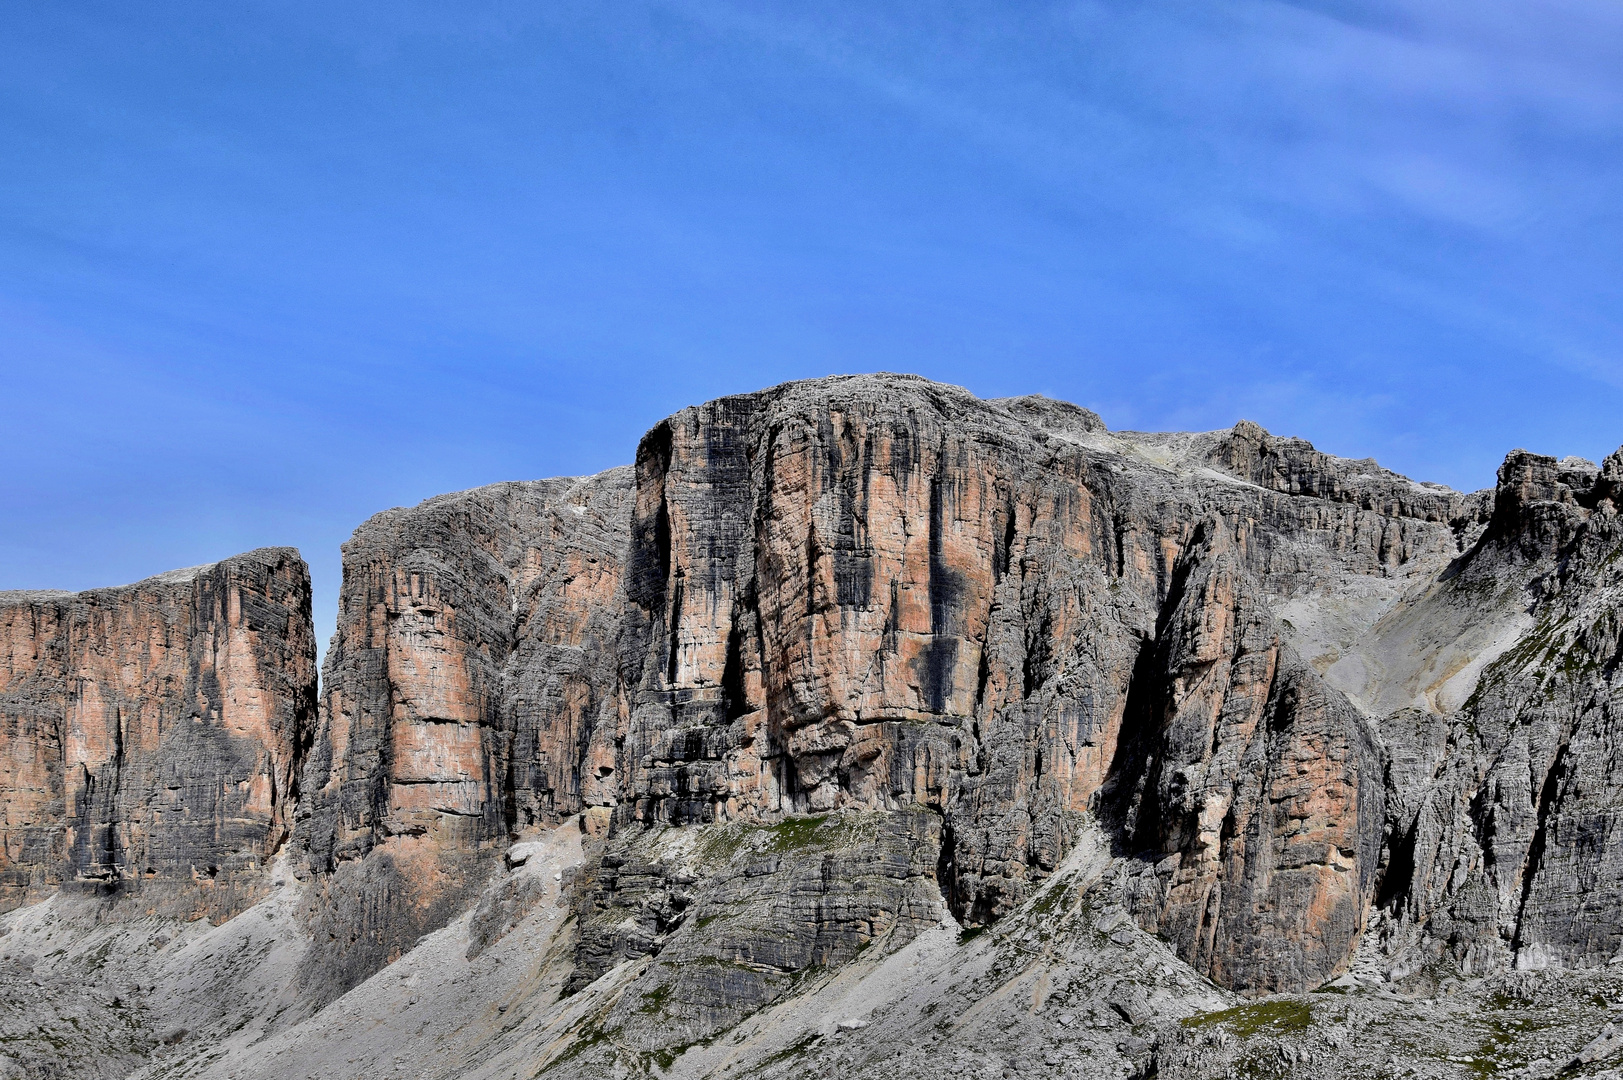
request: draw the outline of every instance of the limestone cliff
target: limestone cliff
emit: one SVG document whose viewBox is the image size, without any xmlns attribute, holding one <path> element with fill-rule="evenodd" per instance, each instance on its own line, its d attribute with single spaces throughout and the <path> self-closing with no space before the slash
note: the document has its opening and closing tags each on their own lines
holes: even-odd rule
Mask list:
<svg viewBox="0 0 1623 1080">
<path fill-rule="evenodd" d="M 1389 752 L 1404 768 L 1395 773 L 1390 816 L 1391 858 L 1379 904 L 1392 918 L 1383 931 L 1384 944 L 1408 971 L 1447 957 L 1473 973 L 1515 967 L 1594 967 L 1623 954 L 1623 852 L 1615 838 L 1622 790 L 1615 765 L 1623 738 L 1616 725 L 1623 696 L 1623 520 L 1618 516 L 1623 450 L 1600 466 L 1516 452 L 1501 467 L 1491 523 L 1481 541 L 1434 587 L 1394 614 L 1394 623 L 1452 627 L 1464 616 L 1496 633 L 1474 658 L 1475 677 L 1455 707 L 1402 709 L 1382 721 Z"/>
<path fill-rule="evenodd" d="M 908 376 L 866 376 L 797 383 L 682 411 L 644 438 L 634 468 L 583 480 L 499 485 L 378 516 L 347 545 L 341 622 L 328 662 L 320 728 L 306 777 L 309 853 L 321 873 L 388 842 L 399 859 L 422 837 L 437 859 L 493 842 L 518 825 L 585 810 L 597 833 L 612 812 L 616 844 L 653 825 L 776 820 L 791 814 L 928 809 L 938 818 L 931 875 L 955 915 L 970 926 L 998 920 L 1062 861 L 1089 814 L 1124 822 L 1123 853 L 1150 870 L 1138 890 L 1141 920 L 1171 935 L 1188 961 L 1224 984 L 1254 991 L 1316 986 L 1348 962 L 1379 872 L 1385 820 L 1381 738 L 1371 720 L 1320 674 L 1407 593 L 1440 575 L 1483 530 L 1487 501 L 1411 482 L 1370 463 L 1336 459 L 1248 424 L 1205 436 L 1113 434 L 1088 411 L 1034 397 L 992 402 Z"/>
<path fill-rule="evenodd" d="M 845 809 L 933 808 L 944 820 L 938 883 L 961 921 L 984 924 L 1011 910 L 1065 856 L 1085 812 L 1129 815 L 1124 853 L 1149 861 L 1164 880 L 1144 894 L 1141 918 L 1171 934 L 1186 959 L 1225 985 L 1256 991 L 1317 986 L 1348 961 L 1377 877 L 1384 819 L 1381 752 L 1371 723 L 1291 648 L 1273 609 L 1322 610 L 1351 595 L 1358 603 L 1331 631 L 1351 639 L 1411 585 L 1442 572 L 1480 521 L 1482 501 L 1415 484 L 1366 462 L 1340 461 L 1248 425 L 1207 437 L 1114 436 L 1086 411 L 1038 399 L 991 402 L 917 380 L 876 377 L 797 384 L 684 411 L 653 430 L 640 448 L 621 666 L 626 675 L 622 823 L 685 822 Z"/>
<path fill-rule="evenodd" d="M 308 837 L 319 867 L 366 852 L 388 837 L 446 833 L 449 843 L 473 845 L 505 838 L 512 828 L 569 817 L 591 801 L 597 786 L 586 764 L 603 709 L 613 707 L 614 643 L 619 624 L 630 476 L 623 468 L 589 479 L 500 484 L 377 515 L 346 544 L 339 625 L 325 662 L 320 718 L 306 774 Z"/>
<path fill-rule="evenodd" d="M 44 592 L 0 593 L 0 905 L 7 909 L 42 898 L 52 887 L 72 883 L 172 900 L 182 907 L 221 918 L 250 903 L 262 890 L 264 864 L 283 843 L 292 824 L 302 750 L 315 712 L 314 647 L 308 570 L 293 549 L 271 548 L 124 586 L 78 593 Z"/>
<path fill-rule="evenodd" d="M 965 1075 L 1399 1075 L 1478 1076 L 1491 1064 L 1542 1077 L 1623 1051 L 1623 1037 L 1594 1033 L 1618 993 L 1623 940 L 1623 727 L 1623 450 L 1600 465 L 1513 451 L 1492 489 L 1464 495 L 1241 424 L 1198 435 L 1113 432 L 1088 410 L 1036 397 L 988 401 L 918 378 L 874 374 L 794 383 L 682 410 L 648 432 L 630 465 L 594 477 L 498 484 L 375 515 L 345 545 L 340 615 L 317 703 L 311 682 L 307 579 L 291 552 L 260 552 L 118 590 L 0 598 L 4 903 L 15 907 L 68 882 L 182 901 L 169 912 L 228 914 L 262 889 L 261 864 L 290 835 L 287 887 L 212 933 L 103 920 L 100 900 L 36 905 L 4 918 L 0 987 L 28 987 L 57 1005 L 0 1009 L 0 1038 L 49 1060 L 66 1026 L 107 1033 L 101 1063 L 151 1060 L 145 1074 L 482 1076 Z M 144 1015 L 212 1034 L 198 1050 L 124 1014 L 131 994 Z M 107 962 L 126 983 L 110 1000 L 84 989 Z"/>
<path fill-rule="evenodd" d="M 341 994 L 461 912 L 516 829 L 556 822 L 613 799 L 613 755 L 593 739 L 615 730 L 616 638 L 619 629 L 631 476 L 621 468 L 590 479 L 499 484 L 376 515 L 346 544 L 338 629 L 325 660 L 320 710 L 305 771 L 299 830 L 301 857 L 318 876 L 309 918 L 325 948 L 311 955 L 304 978 L 317 1000 Z"/>
</svg>

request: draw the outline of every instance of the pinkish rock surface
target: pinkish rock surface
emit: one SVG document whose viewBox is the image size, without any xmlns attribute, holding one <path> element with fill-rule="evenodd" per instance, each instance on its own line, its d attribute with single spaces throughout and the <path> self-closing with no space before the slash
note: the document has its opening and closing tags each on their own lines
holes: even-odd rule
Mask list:
<svg viewBox="0 0 1623 1080">
<path fill-rule="evenodd" d="M 219 563 L 161 575 L 129 586 L 76 593 L 0 593 L 0 904 L 8 908 L 40 899 L 56 886 L 70 884 L 163 897 L 217 918 L 234 913 L 263 892 L 265 864 L 285 842 L 292 825 L 303 736 L 314 720 L 314 651 L 308 571 L 294 550 L 258 550 Z"/>
</svg>

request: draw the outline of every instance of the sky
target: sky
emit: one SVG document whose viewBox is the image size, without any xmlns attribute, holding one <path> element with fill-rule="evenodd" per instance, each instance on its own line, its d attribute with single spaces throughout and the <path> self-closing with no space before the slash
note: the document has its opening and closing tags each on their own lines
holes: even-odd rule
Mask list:
<svg viewBox="0 0 1623 1080">
<path fill-rule="evenodd" d="M 313 567 L 319 637 L 335 623 L 340 544 L 370 513 L 486 482 L 594 472 L 630 460 L 641 432 L 682 406 L 795 378 L 871 370 L 911 371 L 991 397 L 1038 392 L 1093 407 L 1113 429 L 1217 429 L 1244 417 L 1338 453 L 1467 490 L 1487 486 L 1510 448 L 1599 459 L 1623 443 L 1623 14 L 1615 0 L 1367 0 L 1363 2 L 683 2 L 112 3 L 0 4 L 0 589 L 98 587 L 267 545 L 296 544 Z"/>
</svg>

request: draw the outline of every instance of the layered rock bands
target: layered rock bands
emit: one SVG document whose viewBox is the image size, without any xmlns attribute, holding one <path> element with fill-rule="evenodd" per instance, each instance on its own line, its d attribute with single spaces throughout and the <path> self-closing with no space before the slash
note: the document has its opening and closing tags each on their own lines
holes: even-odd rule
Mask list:
<svg viewBox="0 0 1623 1080">
<path fill-rule="evenodd" d="M 319 872 L 378 848 L 447 850 L 503 840 L 515 825 L 579 814 L 626 845 L 645 827 L 849 811 L 933 814 L 934 882 L 960 921 L 987 924 L 1013 908 L 1065 855 L 1084 814 L 1111 821 L 1132 866 L 1139 917 L 1219 983 L 1256 992 L 1319 985 L 1346 965 L 1372 906 L 1390 861 L 1386 735 L 1368 687 L 1427 680 L 1406 668 L 1389 679 L 1358 644 L 1438 589 L 1437 582 L 1495 536 L 1529 535 L 1489 493 L 1458 495 L 1243 425 L 1214 435 L 1113 435 L 1088 411 L 1035 397 L 991 402 L 914 378 L 874 376 L 794 384 L 682 411 L 647 434 L 632 467 L 577 481 L 500 485 L 377 516 L 346 546 L 343 615 L 326 673 L 321 728 L 307 773 L 312 861 Z M 611 931 L 582 945 L 586 975 L 615 957 L 658 948 L 659 933 Z M 657 929 L 683 917 L 668 888 L 635 920 Z M 585 913 L 622 910 L 599 889 Z"/>
<path fill-rule="evenodd" d="M 12 904 L 62 880 L 229 874 L 264 859 L 291 825 L 318 938 L 305 981 L 330 998 L 460 911 L 514 834 L 578 816 L 595 844 L 575 896 L 578 988 L 621 960 L 711 940 L 740 971 L 724 986 L 676 956 L 651 994 L 690 999 L 691 1037 L 705 1038 L 792 984 L 795 974 L 950 913 L 968 927 L 993 923 L 1029 898 L 1093 820 L 1105 825 L 1133 912 L 1204 976 L 1248 994 L 1315 987 L 1343 972 L 1361 946 L 1403 965 L 1449 957 L 1466 967 L 1598 964 L 1623 950 L 1619 753 L 1620 455 L 1601 466 L 1516 452 L 1491 491 L 1459 495 L 1252 426 L 1197 435 L 1112 433 L 1090 411 L 1036 397 L 990 401 L 909 376 L 861 376 L 796 383 L 684 410 L 649 431 L 630 466 L 587 478 L 493 485 L 376 515 L 345 545 L 340 620 L 311 713 L 305 577 L 290 555 L 256 553 L 189 576 L 100 593 L 7 600 L 5 883 Z M 679 871 L 649 838 L 690 824 L 789 828 L 820 838 L 794 860 L 788 840 L 716 855 L 714 881 Z"/>
<path fill-rule="evenodd" d="M 40 898 L 55 886 L 74 884 L 112 892 L 137 891 L 148 899 L 222 918 L 253 901 L 262 889 L 265 866 L 291 831 L 302 750 L 316 719 L 309 573 L 296 551 L 278 548 L 254 551 L 216 564 L 168 573 L 130 586 L 76 593 L 0 592 L 0 907 L 8 909 Z"/>
</svg>

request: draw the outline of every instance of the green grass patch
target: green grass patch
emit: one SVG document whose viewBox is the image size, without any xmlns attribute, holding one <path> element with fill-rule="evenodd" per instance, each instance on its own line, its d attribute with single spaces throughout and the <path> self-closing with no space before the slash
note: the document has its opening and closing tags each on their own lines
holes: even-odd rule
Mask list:
<svg viewBox="0 0 1623 1080">
<path fill-rule="evenodd" d="M 565 1051 L 533 1075 L 540 1077 L 577 1058 L 591 1049 L 609 1040 L 609 1034 L 601 1027 L 590 1025 L 582 1028 L 575 1040 Z"/>
<path fill-rule="evenodd" d="M 801 1055 L 811 1048 L 821 1037 L 817 1032 L 809 1032 L 794 1043 L 764 1058 L 753 1071 L 759 1071 L 769 1066 L 795 1058 Z"/>
<path fill-rule="evenodd" d="M 671 993 L 671 985 L 663 984 L 651 991 L 641 994 L 642 1003 L 638 1008 L 638 1012 L 646 1014 L 662 1013 Z"/>
<path fill-rule="evenodd" d="M 732 823 L 707 826 L 697 845 L 699 855 L 702 861 L 713 866 L 723 866 L 730 862 L 743 846 L 752 831 L 750 827 Z"/>
<path fill-rule="evenodd" d="M 1050 886 L 1044 891 L 1040 891 L 1029 910 L 1032 914 L 1045 915 L 1051 914 L 1060 904 L 1064 897 L 1067 890 L 1064 885 L 1056 883 Z"/>
<path fill-rule="evenodd" d="M 1291 999 L 1278 999 L 1259 1002 L 1221 1011 L 1196 1014 L 1183 1020 L 1182 1025 L 1187 1028 L 1202 1028 L 1221 1024 L 1228 1027 L 1242 1038 L 1262 1034 L 1278 1034 L 1297 1033 L 1307 1030 L 1311 1022 L 1311 1008 L 1309 1004 Z"/>
<path fill-rule="evenodd" d="M 815 844 L 815 834 L 828 820 L 828 814 L 788 817 L 770 827 L 767 831 L 770 838 L 768 850 L 780 854 L 788 853 L 808 848 Z"/>
</svg>

